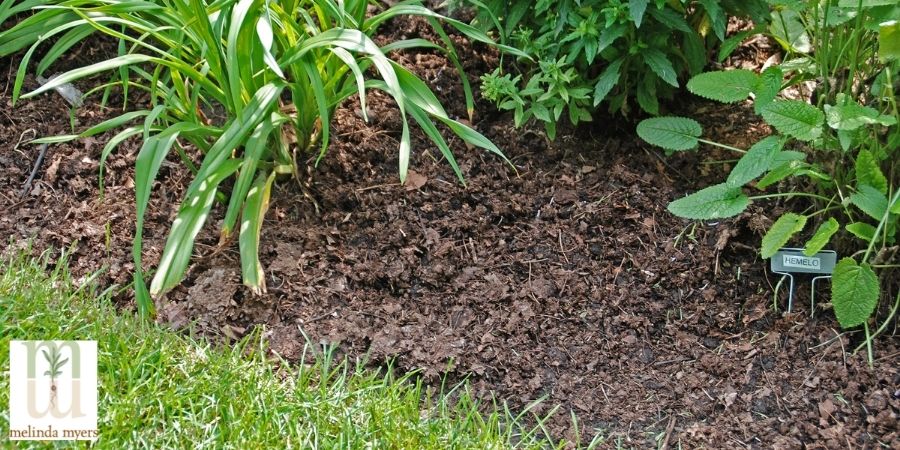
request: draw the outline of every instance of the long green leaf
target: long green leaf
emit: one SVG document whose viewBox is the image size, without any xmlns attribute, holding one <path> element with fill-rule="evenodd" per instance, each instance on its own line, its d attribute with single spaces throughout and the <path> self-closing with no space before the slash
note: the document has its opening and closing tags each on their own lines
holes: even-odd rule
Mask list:
<svg viewBox="0 0 900 450">
<path fill-rule="evenodd" d="M 169 129 L 145 141 L 136 159 L 135 178 L 136 218 L 136 228 L 133 242 L 132 253 L 135 266 L 134 281 L 136 292 L 136 300 L 141 317 L 152 317 L 154 313 L 154 306 L 146 287 L 142 267 L 142 242 L 145 211 L 148 204 L 153 183 L 163 161 L 177 138 L 181 130 L 174 126 Z"/>
<path fill-rule="evenodd" d="M 670 203 L 667 208 L 672 214 L 684 218 L 699 220 L 706 220 L 732 217 L 739 214 L 745 210 L 749 204 L 749 199 L 739 188 L 725 183 L 708 187 Z"/>
<path fill-rule="evenodd" d="M 281 125 L 286 119 L 273 114 L 271 118 L 259 124 L 253 132 L 244 147 L 244 157 L 240 172 L 234 184 L 223 224 L 221 237 L 223 242 L 229 238 L 242 206 L 246 198 L 257 171 L 261 159 L 266 149 L 269 136 L 274 128 Z"/>
<path fill-rule="evenodd" d="M 832 217 L 827 221 L 823 222 L 818 228 L 816 232 L 807 242 L 804 249 L 804 254 L 807 256 L 812 256 L 819 252 L 827 245 L 831 238 L 840 228 L 840 226 L 836 219 Z"/>
<path fill-rule="evenodd" d="M 767 171 L 771 169 L 777 155 L 781 150 L 784 144 L 784 140 L 775 136 L 769 136 L 753 145 L 741 158 L 732 170 L 727 178 L 727 182 L 735 186 L 741 186 L 755 179 Z"/>
<path fill-rule="evenodd" d="M 422 129 L 425 134 L 431 139 L 451 166 L 459 181 L 465 186 L 465 181 L 462 173 L 450 148 L 437 128 L 422 109 L 414 104 L 410 103 L 407 108 L 411 116 L 415 119 Z"/>
<path fill-rule="evenodd" d="M 693 77 L 687 82 L 687 87 L 690 92 L 705 98 L 725 103 L 732 103 L 746 100 L 758 83 L 759 76 L 749 70 L 735 69 L 736 70 L 706 72 Z"/>
<path fill-rule="evenodd" d="M 186 195 L 191 196 L 199 189 L 204 180 L 208 179 L 213 171 L 217 171 L 219 166 L 228 158 L 233 150 L 243 143 L 246 138 L 270 112 L 270 108 L 274 105 L 284 87 L 282 82 L 273 82 L 259 89 L 243 111 L 241 115 L 236 118 L 209 149 L 194 180 L 187 190 Z"/>
<path fill-rule="evenodd" d="M 695 149 L 699 143 L 698 139 L 702 132 L 701 124 L 692 119 L 671 116 L 646 119 L 639 123 L 636 130 L 640 138 L 651 144 L 668 150 L 681 151 Z"/>
<path fill-rule="evenodd" d="M 156 274 L 151 282 L 149 293 L 153 298 L 163 294 L 181 282 L 190 260 L 196 237 L 206 221 L 220 184 L 223 180 L 230 176 L 239 168 L 241 161 L 232 159 L 226 161 L 219 165 L 205 178 L 199 178 L 199 188 L 185 199 L 182 203 L 178 214 L 169 233 Z"/>
<path fill-rule="evenodd" d="M 36 69 L 36 75 L 42 76 L 49 66 L 76 44 L 80 42 L 96 30 L 88 24 L 83 24 L 75 27 L 59 38 L 41 60 Z"/>
<path fill-rule="evenodd" d="M 261 229 L 268 206 L 275 174 L 273 171 L 268 177 L 264 173 L 260 173 L 247 196 L 241 223 L 239 242 L 243 283 L 247 286 L 257 295 L 263 295 L 266 291 L 266 284 L 263 269 L 258 256 Z"/>
<path fill-rule="evenodd" d="M 384 11 L 366 20 L 362 28 L 364 30 L 373 30 L 385 21 L 398 16 L 419 16 L 436 18 L 448 23 L 468 37 L 473 40 L 497 47 L 505 52 L 527 59 L 531 59 L 530 55 L 518 49 L 505 45 L 496 43 L 482 31 L 472 26 L 460 21 L 447 17 L 441 15 L 420 5 L 416 0 L 411 0 L 399 3 Z"/>
<path fill-rule="evenodd" d="M 807 216 L 791 213 L 785 213 L 772 225 L 763 238 L 762 242 L 761 253 L 762 258 L 766 259 L 770 258 L 783 246 L 789 241 L 792 236 L 804 228 L 807 220 Z"/>
</svg>

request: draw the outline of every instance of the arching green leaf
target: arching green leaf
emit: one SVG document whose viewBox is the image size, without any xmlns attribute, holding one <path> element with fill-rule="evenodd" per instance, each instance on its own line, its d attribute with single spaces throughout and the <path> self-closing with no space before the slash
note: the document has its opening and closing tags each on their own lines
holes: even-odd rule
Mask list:
<svg viewBox="0 0 900 450">
<path fill-rule="evenodd" d="M 836 219 L 830 217 L 828 221 L 822 223 L 818 228 L 816 232 L 807 242 L 804 249 L 804 254 L 807 256 L 813 256 L 824 248 L 828 243 L 833 235 L 839 230 L 840 226 Z"/>
<path fill-rule="evenodd" d="M 698 139 L 702 132 L 701 124 L 692 119 L 668 116 L 642 120 L 638 125 L 636 131 L 640 138 L 651 144 L 668 150 L 681 151 L 695 149 L 699 143 Z"/>
<path fill-rule="evenodd" d="M 741 158 L 732 170 L 728 177 L 727 182 L 732 185 L 737 186 L 743 186 L 761 175 L 772 168 L 777 155 L 781 150 L 784 144 L 783 139 L 775 136 L 769 136 L 753 145 Z"/>
<path fill-rule="evenodd" d="M 785 213 L 772 225 L 763 238 L 761 249 L 761 256 L 765 259 L 771 258 L 777 251 L 789 241 L 792 236 L 803 229 L 807 220 L 807 216 L 791 213 Z"/>
<path fill-rule="evenodd" d="M 744 211 L 749 204 L 749 198 L 743 194 L 740 188 L 723 183 L 711 186 L 670 203 L 667 208 L 671 213 L 683 218 L 703 220 L 732 217 Z"/>
<path fill-rule="evenodd" d="M 707 72 L 697 75 L 689 80 L 687 87 L 690 92 L 705 98 L 726 103 L 731 103 L 746 100 L 759 82 L 759 76 L 751 71 L 743 69 L 733 69 L 735 70 Z"/>
<path fill-rule="evenodd" d="M 764 108 L 761 113 L 766 122 L 782 133 L 804 141 L 811 141 L 821 136 L 824 119 L 824 113 L 813 105 L 797 100 L 775 100 Z"/>
</svg>

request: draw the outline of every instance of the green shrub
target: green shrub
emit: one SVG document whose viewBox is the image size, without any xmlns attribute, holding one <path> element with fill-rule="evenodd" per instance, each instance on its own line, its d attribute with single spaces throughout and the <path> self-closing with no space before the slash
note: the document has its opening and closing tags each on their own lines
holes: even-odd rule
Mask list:
<svg viewBox="0 0 900 450">
<path fill-rule="evenodd" d="M 900 216 L 900 183 L 898 111 L 895 85 L 900 64 L 900 53 L 889 35 L 897 32 L 897 22 L 889 20 L 900 13 L 900 6 L 894 2 L 865 2 L 880 5 L 859 7 L 856 1 L 841 1 L 812 6 L 797 2 L 794 8 L 777 4 L 772 26 L 759 30 L 776 39 L 788 54 L 783 64 L 770 67 L 759 74 L 744 69 L 703 73 L 692 78 L 686 86 L 694 94 L 721 102 L 739 102 L 752 97 L 755 110 L 777 133 L 758 142 L 746 151 L 704 140 L 700 124 L 688 118 L 664 117 L 643 120 L 636 129 L 641 138 L 670 152 L 694 149 L 702 142 L 742 153 L 724 183 L 708 187 L 669 204 L 669 212 L 689 219 L 714 219 L 734 216 L 744 211 L 751 201 L 777 197 L 804 197 L 812 202 L 811 208 L 786 213 L 777 219 L 762 240 L 761 255 L 767 259 L 804 229 L 813 232 L 805 245 L 805 253 L 813 255 L 835 240 L 849 242 L 850 253 L 837 264 L 832 281 L 832 302 L 839 324 L 846 329 L 863 325 L 871 342 L 867 323 L 877 307 L 880 292 L 878 272 L 885 278 L 897 272 L 896 242 Z M 814 102 L 779 98 L 778 93 L 805 80 L 815 82 Z M 782 192 L 748 196 L 743 189 L 749 186 L 762 190 L 779 186 Z"/>
<path fill-rule="evenodd" d="M 466 142 L 502 156 L 502 152 L 479 132 L 449 117 L 425 83 L 385 55 L 392 50 L 421 47 L 442 50 L 456 63 L 456 55 L 438 20 L 448 23 L 473 40 L 493 43 L 484 33 L 466 24 L 439 15 L 413 1 L 402 2 L 368 17 L 369 0 L 173 0 L 108 2 L 101 0 L 69 0 L 62 2 L 52 1 L 53 9 L 40 11 L 46 23 L 54 24 L 34 41 L 20 65 L 13 91 L 14 101 L 20 98 L 24 74 L 33 53 L 43 42 L 60 37 L 54 48 L 65 40 L 85 37 L 79 30 L 94 30 L 120 39 L 120 56 L 66 72 L 21 97 L 30 99 L 57 86 L 101 72 L 115 70 L 119 73 L 108 85 L 99 86 L 87 95 L 117 85 L 150 93 L 150 109 L 128 112 L 76 135 L 40 139 L 33 142 L 60 142 L 128 126 L 111 139 L 102 152 L 101 165 L 118 144 L 133 135 L 144 139 L 136 164 L 137 221 L 134 247 L 136 295 L 142 314 L 152 313 L 151 297 L 161 296 L 180 282 L 189 263 L 195 239 L 216 200 L 228 204 L 220 235 L 224 244 L 238 231 L 243 281 L 256 293 L 265 292 L 265 278 L 257 254 L 261 228 L 275 178 L 282 176 L 302 177 L 299 168 L 311 153 L 323 156 L 329 143 L 331 113 L 344 100 L 358 92 L 365 115 L 365 89 L 376 88 L 395 98 L 403 124 L 399 150 L 400 181 L 405 179 L 410 157 L 409 117 L 419 124 L 462 180 L 461 171 L 435 123 L 441 123 Z M 141 259 L 144 213 L 161 163 L 173 147 L 194 174 L 169 235 L 149 290 L 145 287 Z M 385 21 L 401 15 L 425 16 L 444 41 L 444 48 L 421 39 L 402 40 L 379 47 L 370 38 Z M 30 18 L 5 33 L 0 48 L 33 26 Z M 201 166 L 195 168 L 183 150 L 189 144 L 204 154 Z M 222 183 L 233 177 L 233 188 L 224 196 Z M 223 111 L 223 120 L 209 119 L 210 111 Z M 377 73 L 377 78 L 367 79 L 365 73 Z M 57 25 L 55 16 L 68 18 Z M 465 90 L 472 96 L 463 76 Z"/>
<path fill-rule="evenodd" d="M 610 111 L 628 114 L 638 108 L 653 115 L 660 114 L 659 98 L 672 98 L 683 77 L 700 73 L 708 63 L 710 51 L 726 39 L 726 25 L 730 14 L 748 15 L 762 24 L 768 18 L 768 8 L 763 1 L 677 0 L 541 0 L 537 1 L 467 0 L 479 8 L 474 25 L 498 33 L 503 41 L 522 49 L 533 57 L 535 63 L 520 59 L 516 64 L 521 73 L 515 76 L 498 69 L 482 78 L 482 94 L 504 110 L 513 110 L 517 127 L 534 118 L 543 123 L 551 140 L 555 136 L 557 123 L 566 115 L 572 124 L 590 120 L 595 109 L 604 102 Z"/>
</svg>

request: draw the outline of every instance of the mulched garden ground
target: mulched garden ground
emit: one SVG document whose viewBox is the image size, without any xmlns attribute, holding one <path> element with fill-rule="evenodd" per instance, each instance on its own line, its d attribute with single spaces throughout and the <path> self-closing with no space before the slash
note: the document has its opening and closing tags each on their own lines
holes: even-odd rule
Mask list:
<svg viewBox="0 0 900 450">
<path fill-rule="evenodd" d="M 876 343 L 874 368 L 868 368 L 864 354 L 849 354 L 861 340 L 861 332 L 841 332 L 830 310 L 817 309 L 811 318 L 805 283 L 792 315 L 772 309 L 772 290 L 777 281 L 755 251 L 761 235 L 783 206 L 761 203 L 735 220 L 698 224 L 676 218 L 664 210 L 670 200 L 723 178 L 723 166 L 702 164 L 708 154 L 664 157 L 640 144 L 623 118 L 606 116 L 549 144 L 538 131 L 513 129 L 511 119 L 480 102 L 474 125 L 503 148 L 516 170 L 492 156 L 452 141 L 468 185 L 462 187 L 436 150 L 416 134 L 409 184 L 401 187 L 396 176 L 399 117 L 385 96 L 370 94 L 371 124 L 361 120 L 358 101 L 350 101 L 337 111 L 329 155 L 314 173 L 319 214 L 290 179 L 278 184 L 264 229 L 260 255 L 267 274 L 268 294 L 257 299 L 241 286 L 237 244 L 219 247 L 215 222 L 223 216 L 221 206 L 199 239 L 186 282 L 158 303 L 159 320 L 178 328 L 190 326 L 209 336 L 237 337 L 264 323 L 273 352 L 296 362 L 308 337 L 318 345 L 336 345 L 347 358 L 366 358 L 374 367 L 390 362 L 399 371 L 417 370 L 434 387 L 467 379 L 478 396 L 506 401 L 516 409 L 544 396 L 539 412 L 561 407 L 547 424 L 554 436 L 574 438 L 569 411 L 575 413 L 586 436 L 599 431 L 626 446 L 704 448 L 900 448 L 900 352 L 894 326 Z M 0 236 L 19 248 L 32 238 L 35 250 L 73 246 L 72 271 L 81 276 L 105 267 L 100 283 L 127 285 L 132 275 L 131 248 L 134 221 L 133 166 L 139 142 L 127 141 L 107 162 L 105 196 L 100 200 L 97 180 L 100 152 L 109 136 L 50 147 L 35 184 L 19 198 L 37 155 L 37 147 L 18 143 L 36 137 L 70 132 L 68 107 L 53 93 L 11 107 L 10 91 L 18 59 L 0 61 Z M 174 156 L 162 168 L 147 219 L 145 250 L 149 269 L 156 262 L 190 174 Z M 452 115 L 464 116 L 461 90 L 442 57 L 426 54 L 402 56 L 403 61 L 434 87 Z M 715 107 L 697 103 L 679 107 L 702 118 L 716 138 L 743 145 L 750 113 L 745 107 Z M 495 52 L 463 44 L 463 59 L 472 80 L 498 63 Z M 113 116 L 122 102 L 103 109 L 93 97 L 75 118 L 83 126 Z M 394 26 L 386 37 L 427 35 L 423 22 L 407 21 Z M 96 60 L 104 45 L 85 45 L 76 54 L 82 60 Z M 134 308 L 128 291 L 117 296 L 124 309 Z"/>
</svg>

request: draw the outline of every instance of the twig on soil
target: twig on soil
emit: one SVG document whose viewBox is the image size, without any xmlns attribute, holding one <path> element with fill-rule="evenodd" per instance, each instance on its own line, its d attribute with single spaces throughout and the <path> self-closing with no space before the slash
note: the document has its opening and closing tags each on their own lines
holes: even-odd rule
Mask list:
<svg viewBox="0 0 900 450">
<path fill-rule="evenodd" d="M 385 184 L 382 184 L 365 187 L 356 189 L 355 192 L 363 192 L 365 191 L 378 189 L 388 187 L 401 186 L 401 184 L 399 183 L 389 183 Z"/>
<path fill-rule="evenodd" d="M 307 324 L 315 322 L 323 319 L 333 315 L 338 311 L 334 310 L 327 313 L 316 316 L 308 320 L 307 320 L 300 322 L 303 324 Z"/>
<path fill-rule="evenodd" d="M 660 447 L 659 446 L 660 450 L 667 450 L 669 447 L 669 441 L 676 421 L 676 417 L 674 415 L 670 417 L 665 433 L 664 438 Z"/>
<path fill-rule="evenodd" d="M 364 311 L 350 311 L 359 315 L 363 315 L 378 318 L 386 321 L 390 321 L 390 319 L 389 318 L 382 315 Z"/>
<path fill-rule="evenodd" d="M 690 362 L 695 361 L 695 359 L 687 358 L 679 358 L 677 359 L 673 359 L 661 361 L 657 361 L 652 364 L 654 366 L 664 366 L 669 364 L 676 363 Z"/>
<path fill-rule="evenodd" d="M 900 352 L 894 352 L 894 353 L 880 357 L 880 358 L 875 359 L 875 362 L 878 362 L 884 360 L 892 359 L 900 355 Z"/>
<path fill-rule="evenodd" d="M 571 264 L 567 256 L 566 251 L 563 244 L 562 235 L 562 230 L 558 230 L 558 236 L 560 251 L 566 261 L 567 264 Z"/>
<path fill-rule="evenodd" d="M 692 181 L 683 174 L 677 169 L 672 166 L 661 156 L 657 152 L 644 148 L 644 151 L 653 156 L 669 169 L 673 171 L 677 175 L 684 181 Z"/>
<path fill-rule="evenodd" d="M 19 198 L 24 198 L 30 189 L 33 181 L 39 169 L 42 164 L 46 154 L 49 144 L 45 143 L 41 145 L 39 153 L 31 172 L 28 178 L 25 183 L 21 192 Z"/>
<path fill-rule="evenodd" d="M 603 395 L 606 400 L 607 404 L 611 404 L 612 403 L 602 383 L 599 386 Z"/>
</svg>

